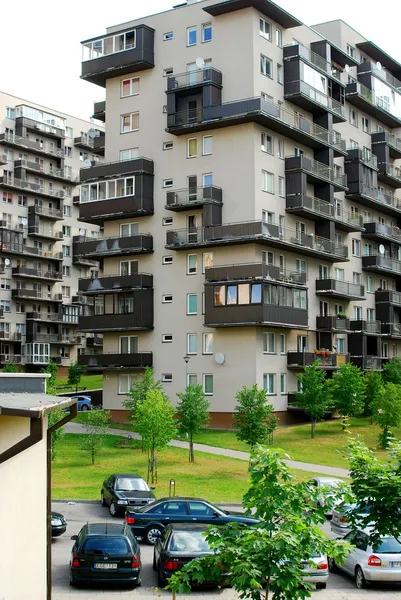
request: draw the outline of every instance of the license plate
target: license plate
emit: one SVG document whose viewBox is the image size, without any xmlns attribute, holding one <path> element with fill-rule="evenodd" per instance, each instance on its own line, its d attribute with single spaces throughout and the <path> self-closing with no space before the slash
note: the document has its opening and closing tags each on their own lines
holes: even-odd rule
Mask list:
<svg viewBox="0 0 401 600">
<path fill-rule="evenodd" d="M 393 562 L 394 561 L 390 562 L 390 567 L 401 567 L 401 561 L 397 561 Z"/>
<path fill-rule="evenodd" d="M 95 569 L 101 569 L 106 570 L 117 569 L 117 564 L 115 563 L 97 563 L 94 565 Z"/>
</svg>

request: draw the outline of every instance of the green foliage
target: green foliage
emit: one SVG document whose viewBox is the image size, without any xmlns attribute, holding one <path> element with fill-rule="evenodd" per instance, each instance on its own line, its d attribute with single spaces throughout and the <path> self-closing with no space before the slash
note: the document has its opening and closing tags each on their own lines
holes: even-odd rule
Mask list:
<svg viewBox="0 0 401 600">
<path fill-rule="evenodd" d="M 322 419 L 328 411 L 330 407 L 330 398 L 326 391 L 325 382 L 325 374 L 323 370 L 319 368 L 319 361 L 315 360 L 311 366 L 305 368 L 303 372 L 296 377 L 301 384 L 302 393 L 296 393 L 296 405 L 304 410 L 307 415 L 311 417 L 311 438 L 315 438 L 315 430 L 316 422 Z"/>
<path fill-rule="evenodd" d="M 18 373 L 19 371 L 18 366 L 13 362 L 9 362 L 4 365 L 2 373 Z"/>
<path fill-rule="evenodd" d="M 210 417 L 209 413 L 210 403 L 205 396 L 201 385 L 188 385 L 184 393 L 176 393 L 180 401 L 176 408 L 178 428 L 181 434 L 188 435 L 189 441 L 189 462 L 194 462 L 193 436 L 208 424 Z"/>
<path fill-rule="evenodd" d="M 63 438 L 65 434 L 64 427 L 60 427 L 52 432 L 51 437 L 51 457 L 53 462 L 56 459 L 57 451 L 59 444 Z M 53 426 L 66 416 L 64 412 L 59 408 L 49 413 L 48 420 L 48 428 Z"/>
<path fill-rule="evenodd" d="M 52 359 L 46 366 L 41 369 L 41 373 L 47 373 L 51 375 L 47 380 L 46 385 L 47 393 L 53 395 L 54 395 L 57 376 L 58 374 L 58 366 Z"/>
<path fill-rule="evenodd" d="M 380 427 L 383 430 L 379 437 L 379 441 L 382 448 L 387 448 L 393 437 L 390 430 L 401 425 L 401 386 L 392 383 L 388 383 L 380 388 L 371 406 L 373 417 L 375 421 Z"/>
<path fill-rule="evenodd" d="M 163 392 L 162 382 L 154 379 L 154 369 L 146 366 L 142 379 L 136 379 L 133 383 L 127 399 L 122 402 L 126 410 L 130 411 L 130 420 L 133 424 L 135 420 L 136 408 L 139 402 L 145 401 L 148 392 L 152 390 L 156 390 Z"/>
<path fill-rule="evenodd" d="M 327 381 L 326 387 L 332 403 L 334 407 L 338 410 L 343 419 L 343 429 L 345 429 L 346 417 L 354 417 L 359 415 L 363 412 L 366 394 L 366 388 L 364 383 L 362 371 L 357 367 L 351 363 L 341 365 L 336 373 L 334 373 L 332 379 Z"/>
<path fill-rule="evenodd" d="M 84 372 L 84 368 L 76 361 L 70 363 L 68 370 L 68 377 L 67 384 L 73 387 L 75 387 L 75 391 L 78 392 L 78 387 L 80 383 L 82 376 Z"/>
<path fill-rule="evenodd" d="M 83 425 L 85 430 L 85 435 L 82 440 L 81 445 L 81 450 L 90 454 L 91 460 L 91 464 L 95 465 L 95 459 L 104 446 L 110 419 L 110 412 L 100 409 L 94 408 L 88 413 L 87 422 Z"/>
<path fill-rule="evenodd" d="M 253 449 L 256 444 L 264 444 L 277 426 L 277 419 L 272 415 L 273 409 L 272 405 L 267 404 L 266 393 L 266 389 L 259 389 L 255 383 L 252 387 L 245 386 L 237 392 L 236 397 L 238 403 L 235 409 L 234 420 L 234 427 L 238 430 L 236 433 L 238 440 L 246 442 Z"/>
<path fill-rule="evenodd" d="M 319 526 L 325 522 L 325 509 L 318 505 L 319 490 L 306 483 L 294 483 L 293 477 L 277 451 L 258 446 L 251 459 L 250 478 L 250 487 L 244 498 L 243 504 L 247 511 L 261 520 L 257 523 L 245 526 L 237 523 L 209 528 L 206 538 L 216 554 L 192 561 L 171 577 L 168 587 L 175 593 L 191 593 L 191 583 L 218 579 L 222 567 L 231 573 L 230 583 L 241 599 L 264 600 L 271 596 L 273 600 L 290 600 L 310 598 L 312 585 L 304 581 L 302 563 L 310 560 L 314 552 L 330 555 L 341 564 L 350 548 L 341 540 L 329 540 L 321 530 Z M 329 501 L 330 505 L 344 492 L 339 489 Z"/>
<path fill-rule="evenodd" d="M 384 365 L 383 370 L 383 378 L 385 383 L 391 383 L 401 385 L 401 358 L 397 357 L 394 357 Z"/>
<path fill-rule="evenodd" d="M 383 388 L 383 380 L 382 376 L 380 372 L 373 369 L 366 372 L 364 377 L 364 381 L 366 390 L 365 402 L 364 411 L 364 416 L 372 417 L 372 406 L 381 392 Z"/>
</svg>

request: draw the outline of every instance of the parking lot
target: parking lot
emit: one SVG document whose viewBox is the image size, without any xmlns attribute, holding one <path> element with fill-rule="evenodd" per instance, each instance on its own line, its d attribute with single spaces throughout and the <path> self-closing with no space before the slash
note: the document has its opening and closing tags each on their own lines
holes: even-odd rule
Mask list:
<svg viewBox="0 0 401 600">
<path fill-rule="evenodd" d="M 81 589 L 71 588 L 68 581 L 68 567 L 72 545 L 71 535 L 77 534 L 82 526 L 87 522 L 104 522 L 109 519 L 115 522 L 109 515 L 108 510 L 95 503 L 82 503 L 70 504 L 56 501 L 52 506 L 54 510 L 63 513 L 68 523 L 67 532 L 58 538 L 54 538 L 52 544 L 53 566 L 53 600 L 96 600 L 100 598 L 115 598 L 136 596 L 143 598 L 158 597 L 162 596 L 171 597 L 171 592 L 157 589 L 157 577 L 152 568 L 153 550 L 151 546 L 141 543 L 141 555 L 143 564 L 142 579 L 142 586 L 133 590 L 107 587 L 107 589 L 86 587 Z M 401 588 L 394 587 L 363 590 L 357 590 L 353 581 L 344 575 L 330 574 L 327 590 L 314 592 L 313 596 L 321 600 L 383 600 L 401 600 Z M 214 590 L 190 594 L 193 599 L 202 598 L 206 600 L 214 600 L 218 598 L 222 600 L 231 600 L 237 596 L 230 588 L 224 590 Z M 330 528 L 328 522 L 323 530 L 330 535 Z"/>
</svg>

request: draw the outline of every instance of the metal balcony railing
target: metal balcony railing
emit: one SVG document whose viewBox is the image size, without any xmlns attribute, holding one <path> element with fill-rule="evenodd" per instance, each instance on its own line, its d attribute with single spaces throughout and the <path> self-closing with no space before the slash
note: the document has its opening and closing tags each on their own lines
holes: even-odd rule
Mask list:
<svg viewBox="0 0 401 600">
<path fill-rule="evenodd" d="M 378 222 L 364 222 L 363 225 L 365 228 L 365 233 L 369 233 L 374 234 L 381 236 L 390 238 L 397 242 L 401 244 L 401 229 L 396 226 L 391 226 Z"/>
<path fill-rule="evenodd" d="M 212 67 L 207 66 L 204 68 L 177 74 L 168 77 L 168 90 L 178 89 L 188 87 L 214 83 L 221 86 L 222 80 L 222 72 Z"/>
<path fill-rule="evenodd" d="M 290 96 L 292 92 L 296 94 L 295 90 L 302 94 L 314 102 L 326 108 L 330 111 L 345 119 L 345 106 L 330 96 L 322 92 L 321 92 L 304 81 L 301 80 L 285 81 L 286 91 L 287 89 Z"/>
<path fill-rule="evenodd" d="M 288 44 L 283 46 L 283 50 L 286 49 L 285 54 L 286 59 L 292 58 L 289 48 L 293 48 L 294 52 L 293 56 L 299 56 L 305 59 L 316 67 L 339 80 L 340 80 L 340 72 L 333 70 L 331 63 L 321 56 L 300 43 L 295 44 Z"/>
<path fill-rule="evenodd" d="M 63 219 L 64 215 L 62 210 L 52 209 L 45 207 L 37 205 L 33 205 L 28 207 L 28 214 L 33 214 L 54 219 Z"/>
<path fill-rule="evenodd" d="M 379 171 L 385 173 L 401 182 L 401 168 L 397 167 L 391 163 L 381 162 L 382 163 L 378 163 Z"/>
<path fill-rule="evenodd" d="M 363 219 L 362 215 L 353 215 L 341 207 L 335 206 L 328 202 L 312 196 L 306 196 L 299 194 L 301 195 L 293 195 L 287 196 L 287 209 L 303 208 L 304 207 L 320 215 L 325 216 L 330 219 L 335 219 L 351 226 L 363 227 Z"/>
<path fill-rule="evenodd" d="M 64 198 L 65 194 L 64 190 L 58 190 L 48 185 L 42 185 L 30 182 L 13 177 L 8 177 L 4 176 L 0 178 L 0 184 L 1 184 L 20 189 L 31 191 L 34 193 L 43 194 L 59 199 Z"/>
<path fill-rule="evenodd" d="M 317 177 L 330 181 L 331 183 L 345 187 L 347 183 L 347 175 L 325 164 L 304 155 L 285 156 L 286 163 L 284 168 L 289 171 L 293 168 L 297 168 L 297 164 L 299 161 L 301 169 Z"/>
<path fill-rule="evenodd" d="M 202 186 L 176 190 L 166 192 L 166 206 L 170 207 L 204 203 L 209 203 L 222 204 L 222 189 L 216 186 Z"/>
<path fill-rule="evenodd" d="M 64 151 L 57 148 L 52 144 L 44 142 L 39 142 L 18 136 L 9 132 L 5 132 L 0 134 L 0 144 L 2 141 L 7 142 L 35 151 L 52 155 L 60 158 L 64 157 Z"/>
<path fill-rule="evenodd" d="M 386 193 L 382 192 L 376 188 L 371 187 L 365 184 L 360 182 L 359 185 L 360 194 L 368 197 L 376 201 L 386 205 L 391 206 L 401 211 L 401 198 L 396 197 Z"/>
<path fill-rule="evenodd" d="M 66 179 L 67 181 L 74 182 L 79 182 L 79 176 L 68 173 L 64 170 L 51 168 L 50 166 L 23 159 L 18 160 L 14 161 L 14 167 L 23 167 L 30 170 L 46 175 L 58 178 Z"/>
</svg>

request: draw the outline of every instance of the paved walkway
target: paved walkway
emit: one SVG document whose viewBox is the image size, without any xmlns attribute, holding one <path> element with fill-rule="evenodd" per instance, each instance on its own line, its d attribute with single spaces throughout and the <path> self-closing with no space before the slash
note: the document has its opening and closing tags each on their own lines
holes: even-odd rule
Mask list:
<svg viewBox="0 0 401 600">
<path fill-rule="evenodd" d="M 323 475 L 338 477 L 349 477 L 349 471 L 346 469 L 315 464 L 291 460 L 285 460 L 286 464 L 291 468 L 316 473 Z M 228 457 L 246 461 L 249 461 L 249 453 L 230 449 L 221 448 L 204 444 L 194 443 L 194 450 L 210 454 Z M 135 439 L 141 439 L 138 434 L 124 430 L 111 428 L 106 432 L 110 435 L 115 435 L 125 437 L 131 437 Z M 85 433 L 84 428 L 81 424 L 69 422 L 66 426 L 66 433 Z M 173 447 L 188 449 L 188 443 L 183 441 L 172 440 L 169 445 Z"/>
</svg>

